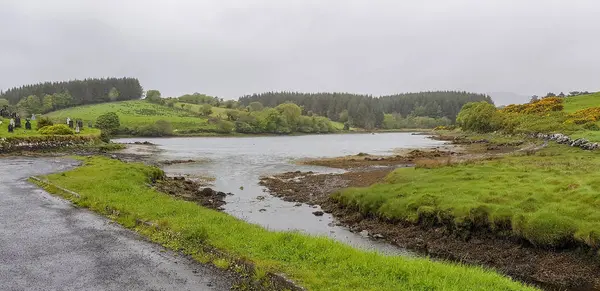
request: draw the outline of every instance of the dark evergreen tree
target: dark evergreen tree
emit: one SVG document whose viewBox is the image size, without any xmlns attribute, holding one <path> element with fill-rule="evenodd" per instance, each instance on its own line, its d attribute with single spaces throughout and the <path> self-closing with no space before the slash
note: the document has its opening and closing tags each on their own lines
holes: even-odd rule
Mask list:
<svg viewBox="0 0 600 291">
<path fill-rule="evenodd" d="M 106 102 L 115 101 L 139 99 L 142 97 L 143 89 L 137 78 L 95 78 L 57 82 L 48 82 L 12 88 L 0 93 L 0 99 L 5 99 L 14 105 L 31 96 L 36 96 L 43 102 L 45 98 L 46 103 L 39 107 L 48 110 L 54 110 L 73 106 Z"/>
<path fill-rule="evenodd" d="M 308 93 L 286 92 L 271 92 L 249 95 L 239 98 L 239 103 L 246 107 L 253 102 L 259 102 L 266 107 L 273 107 L 286 102 L 293 102 L 303 108 L 303 114 L 310 112 L 314 114 L 327 117 L 335 121 L 348 122 L 353 126 L 368 128 L 381 128 L 383 124 L 384 114 L 398 114 L 402 116 L 418 116 L 436 118 L 441 118 L 445 117 L 453 121 L 465 103 L 483 101 L 493 104 L 492 100 L 489 96 L 482 94 L 454 91 L 432 91 L 430 92 L 407 93 L 376 97 L 365 95 L 346 93 Z"/>
</svg>

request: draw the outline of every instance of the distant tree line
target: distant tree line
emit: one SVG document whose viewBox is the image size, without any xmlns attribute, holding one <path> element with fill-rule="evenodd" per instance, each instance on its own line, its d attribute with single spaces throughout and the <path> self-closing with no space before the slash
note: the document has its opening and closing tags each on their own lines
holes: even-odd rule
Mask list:
<svg viewBox="0 0 600 291">
<path fill-rule="evenodd" d="M 0 100 L 4 99 L 3 103 L 7 102 L 13 107 L 20 111 L 25 111 L 28 113 L 43 113 L 68 107 L 105 102 L 138 99 L 142 98 L 143 90 L 138 79 L 134 78 L 95 78 L 91 79 L 76 80 L 57 82 L 48 82 L 12 88 L 0 93 Z"/>
<path fill-rule="evenodd" d="M 493 104 L 492 99 L 484 94 L 454 91 L 433 91 L 431 92 L 408 93 L 377 97 L 367 95 L 344 93 L 308 93 L 286 92 L 270 92 L 240 97 L 238 102 L 243 106 L 248 106 L 255 101 L 267 107 L 274 107 L 287 102 L 292 102 L 302 107 L 304 114 L 309 115 L 314 114 L 327 117 L 332 120 L 347 123 L 353 126 L 367 128 L 385 128 L 394 124 L 402 124 L 402 122 L 386 122 L 385 114 L 391 114 L 395 116 L 414 117 L 427 117 L 436 119 L 440 122 L 431 122 L 437 124 L 447 123 L 447 119 L 453 121 L 465 103 L 482 101 Z"/>
</svg>

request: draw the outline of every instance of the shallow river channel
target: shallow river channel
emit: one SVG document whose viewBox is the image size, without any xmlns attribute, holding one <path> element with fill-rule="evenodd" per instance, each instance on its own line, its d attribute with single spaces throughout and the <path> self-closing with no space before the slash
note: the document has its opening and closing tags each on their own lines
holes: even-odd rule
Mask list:
<svg viewBox="0 0 600 291">
<path fill-rule="evenodd" d="M 408 255 L 408 251 L 351 232 L 346 227 L 336 226 L 333 218 L 327 214 L 321 217 L 314 216 L 311 212 L 318 210 L 307 205 L 295 206 L 296 203 L 286 202 L 267 193 L 265 188 L 259 185 L 259 177 L 292 171 L 310 171 L 322 173 L 340 172 L 341 170 L 323 167 L 294 165 L 293 160 L 304 158 L 333 157 L 357 154 L 361 152 L 380 155 L 391 154 L 394 149 L 411 148 L 428 148 L 440 146 L 443 142 L 432 140 L 423 135 L 413 135 L 409 133 L 383 133 L 374 135 L 366 134 L 315 135 L 295 136 L 254 137 L 204 137 L 186 138 L 120 139 L 116 142 L 132 143 L 138 141 L 152 141 L 160 150 L 153 158 L 160 160 L 196 160 L 203 161 L 198 163 L 169 165 L 163 168 L 167 174 L 214 178 L 212 189 L 235 194 L 226 198 L 225 212 L 250 222 L 261 225 L 272 230 L 295 230 L 315 235 L 327 236 L 361 249 L 374 250 L 388 254 L 401 254 Z"/>
</svg>

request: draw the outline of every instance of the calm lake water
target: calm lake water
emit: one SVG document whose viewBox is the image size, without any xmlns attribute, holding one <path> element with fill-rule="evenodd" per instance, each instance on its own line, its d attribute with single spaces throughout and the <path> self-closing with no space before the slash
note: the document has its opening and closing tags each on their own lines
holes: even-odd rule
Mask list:
<svg viewBox="0 0 600 291">
<path fill-rule="evenodd" d="M 413 135 L 409 133 L 383 133 L 374 135 L 366 134 L 313 135 L 297 136 L 252 137 L 215 137 L 136 139 L 120 139 L 116 141 L 128 143 L 147 140 L 158 145 L 160 151 L 155 158 L 159 160 L 207 160 L 202 163 L 171 165 L 163 168 L 167 174 L 174 175 L 208 176 L 215 178 L 213 189 L 225 192 L 232 192 L 234 196 L 228 196 L 224 211 L 252 223 L 259 224 L 271 230 L 296 230 L 315 235 L 324 235 L 359 248 L 393 254 L 406 253 L 406 251 L 382 242 L 372 240 L 351 232 L 347 228 L 336 226 L 332 217 L 327 214 L 321 217 L 314 216 L 312 212 L 318 210 L 306 205 L 295 207 L 295 203 L 286 202 L 267 193 L 265 188 L 259 185 L 259 177 L 291 171 L 310 171 L 326 173 L 337 172 L 342 170 L 321 167 L 296 165 L 291 162 L 297 159 L 306 158 L 333 157 L 357 154 L 361 152 L 380 155 L 391 154 L 394 149 L 411 148 L 429 148 L 441 146 L 443 142 L 433 140 L 421 135 Z"/>
</svg>

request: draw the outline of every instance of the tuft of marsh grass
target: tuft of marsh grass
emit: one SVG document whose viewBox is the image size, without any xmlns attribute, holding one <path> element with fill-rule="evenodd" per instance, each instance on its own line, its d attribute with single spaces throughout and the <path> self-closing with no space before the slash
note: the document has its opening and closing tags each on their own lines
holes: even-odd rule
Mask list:
<svg viewBox="0 0 600 291">
<path fill-rule="evenodd" d="M 450 168 L 435 162 L 428 162 L 415 169 L 406 168 L 394 170 L 383 183 L 364 188 L 350 188 L 335 194 L 335 199 L 366 214 L 372 214 L 395 221 L 409 221 L 415 223 L 425 221 L 458 229 L 475 230 L 509 231 L 515 236 L 523 238 L 538 246 L 560 248 L 582 243 L 592 248 L 600 248 L 600 171 L 600 153 L 552 144 L 539 152 L 529 155 L 512 155 L 499 159 L 462 164 L 453 164 Z"/>
</svg>

